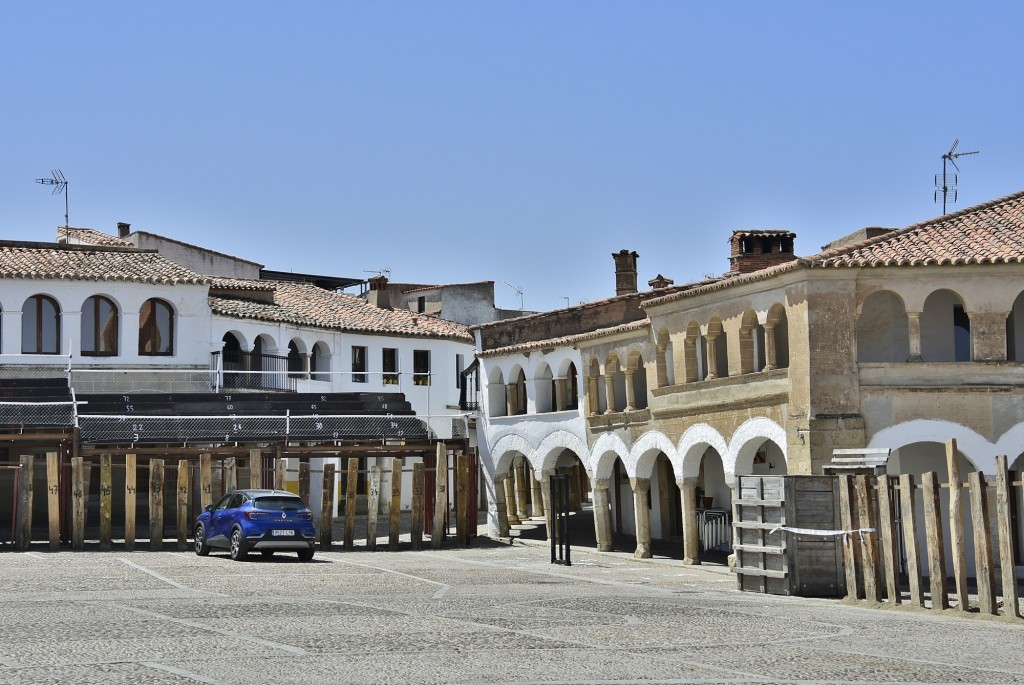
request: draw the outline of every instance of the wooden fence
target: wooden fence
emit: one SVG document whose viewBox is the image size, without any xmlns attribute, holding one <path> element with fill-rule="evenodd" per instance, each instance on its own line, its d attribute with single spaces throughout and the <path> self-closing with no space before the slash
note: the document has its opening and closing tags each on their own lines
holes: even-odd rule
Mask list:
<svg viewBox="0 0 1024 685">
<path fill-rule="evenodd" d="M 1006 456 L 998 457 L 993 481 L 980 472 L 970 473 L 963 483 L 955 439 L 948 442 L 946 448 L 949 483 L 939 484 L 936 472 L 922 473 L 919 484 L 912 475 L 839 475 L 839 507 L 842 530 L 874 529 L 874 532 L 846 535 L 843 540 L 843 564 L 848 598 L 940 609 L 951 608 L 951 591 L 955 609 L 1020 618 L 1021 614 L 1015 564 L 1016 524 L 1012 517 L 1017 488 L 1022 488 L 1022 481 L 1012 479 Z M 965 538 L 965 521 L 968 517 L 973 531 L 974 575 L 972 592 Z M 948 489 L 948 515 L 944 513 L 939 497 L 942 489 Z M 952 564 L 952 584 L 947 576 L 947 564 Z M 944 517 L 949 531 L 948 546 L 944 534 Z M 919 512 L 917 494 L 921 493 L 923 505 Z"/>
<path fill-rule="evenodd" d="M 68 544 L 73 551 L 85 548 L 87 523 L 103 551 L 112 549 L 114 531 L 123 532 L 123 549 L 135 550 L 140 522 L 146 526 L 150 550 L 162 550 L 167 527 L 173 528 L 177 549 L 189 550 L 196 515 L 222 495 L 238 489 L 261 488 L 270 481 L 275 489 L 286 490 L 287 460 L 282 458 L 267 459 L 260 449 L 252 449 L 247 459 L 230 457 L 215 459 L 207 453 L 172 463 L 158 457 L 140 461 L 134 453 L 115 460 L 105 453 L 96 460 L 75 457 L 61 465 L 57 452 L 46 453 L 46 511 L 48 548 L 55 551 Z M 322 493 L 318 524 L 320 549 L 329 551 L 334 543 L 334 513 L 336 501 L 343 521 L 343 549 L 354 550 L 360 478 L 365 479 L 365 548 L 377 550 L 378 514 L 381 508 L 382 484 L 391 481 L 385 511 L 388 521 L 388 549 L 398 549 L 402 523 L 403 474 L 411 473 L 411 505 L 407 532 L 412 549 L 421 549 L 427 516 L 440 534 L 430 535 L 432 547 L 439 548 L 448 535 L 451 510 L 448 489 L 448 452 L 440 442 L 430 465 L 419 461 L 406 465 L 402 457 L 391 457 L 390 467 L 377 465 L 362 469 L 360 457 L 349 457 L 341 484 L 344 492 L 335 494 L 336 464 L 328 463 L 318 472 L 305 462 L 298 463 L 298 493 L 310 505 L 312 474 L 322 473 Z M 22 456 L 15 470 L 15 489 L 11 523 L 15 548 L 26 551 L 32 542 L 33 494 L 34 456 Z M 470 463 L 465 454 L 453 458 L 456 531 L 455 540 L 461 546 L 468 546 L 477 522 L 469 517 L 476 512 L 469 499 L 472 495 Z M 445 465 L 432 479 L 435 491 L 425 492 L 426 472 L 435 462 Z M 164 525 L 167 517 L 172 517 L 173 526 Z"/>
</svg>

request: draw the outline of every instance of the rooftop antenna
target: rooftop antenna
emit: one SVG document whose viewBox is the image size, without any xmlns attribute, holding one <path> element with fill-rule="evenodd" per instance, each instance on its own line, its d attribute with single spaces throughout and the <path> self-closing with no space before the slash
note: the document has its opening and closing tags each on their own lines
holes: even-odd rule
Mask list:
<svg viewBox="0 0 1024 685">
<path fill-rule="evenodd" d="M 65 198 L 65 229 L 69 228 L 68 209 L 68 198 L 67 187 L 68 183 L 65 178 L 60 169 L 56 169 L 51 171 L 51 178 L 37 178 L 36 182 L 43 185 L 54 186 L 52 195 L 57 195 L 63 193 Z"/>
<path fill-rule="evenodd" d="M 948 152 L 942 155 L 943 165 L 943 170 L 940 184 L 940 179 L 938 174 L 935 175 L 935 183 L 936 189 L 933 196 L 933 201 L 937 203 L 940 191 L 942 195 L 943 215 L 946 215 L 947 197 L 952 194 L 951 204 L 957 202 L 957 174 L 953 174 L 947 175 L 947 163 L 952 165 L 959 173 L 959 169 L 954 160 L 960 156 L 978 154 L 979 151 L 960 152 L 956 151 L 960 140 L 957 137 L 952 144 Z"/>
<path fill-rule="evenodd" d="M 375 269 L 363 270 L 364 273 L 371 273 L 388 278 L 390 281 L 391 271 L 389 267 L 385 267 L 382 269 L 373 270 Z"/>
<path fill-rule="evenodd" d="M 504 281 L 505 284 L 509 286 L 512 290 L 516 292 L 519 297 L 520 301 L 520 310 L 523 310 L 524 306 L 523 301 L 523 291 L 517 286 L 512 284 L 507 281 Z"/>
</svg>

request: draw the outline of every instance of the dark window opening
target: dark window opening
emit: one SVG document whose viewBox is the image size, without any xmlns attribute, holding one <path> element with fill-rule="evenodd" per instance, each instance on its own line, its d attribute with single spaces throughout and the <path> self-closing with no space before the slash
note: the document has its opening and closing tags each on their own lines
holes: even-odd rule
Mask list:
<svg viewBox="0 0 1024 685">
<path fill-rule="evenodd" d="M 367 370 L 367 358 L 366 360 L 367 348 L 364 346 L 352 346 L 352 381 L 355 383 L 365 383 L 367 379 L 365 373 Z"/>
<path fill-rule="evenodd" d="M 398 368 L 398 360 L 397 349 L 393 348 L 383 348 L 382 353 L 383 385 L 396 385 L 399 383 Z"/>
<path fill-rule="evenodd" d="M 173 354 L 174 321 L 172 307 L 167 303 L 158 299 L 150 299 L 145 302 L 140 311 L 139 348 L 139 356 L 168 356 Z"/>
<path fill-rule="evenodd" d="M 430 352 L 427 350 L 414 350 L 413 355 L 413 381 L 414 385 L 430 385 Z"/>
<path fill-rule="evenodd" d="M 117 354 L 118 348 L 118 322 L 117 309 L 113 302 L 104 296 L 94 296 L 87 299 L 82 309 L 81 330 L 81 354 L 89 356 L 112 356 Z"/>
</svg>

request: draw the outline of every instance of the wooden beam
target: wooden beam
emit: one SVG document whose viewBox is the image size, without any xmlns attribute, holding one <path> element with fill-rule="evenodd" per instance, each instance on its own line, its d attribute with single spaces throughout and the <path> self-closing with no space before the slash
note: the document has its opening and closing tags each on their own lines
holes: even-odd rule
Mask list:
<svg viewBox="0 0 1024 685">
<path fill-rule="evenodd" d="M 962 611 L 969 611 L 969 596 L 964 535 L 962 500 L 962 484 L 959 466 L 959 456 L 956 439 L 950 439 L 946 445 L 948 480 L 950 485 L 949 508 L 949 520 L 951 544 L 950 552 L 954 575 L 955 585 L 955 590 L 958 601 L 956 609 Z"/>
</svg>

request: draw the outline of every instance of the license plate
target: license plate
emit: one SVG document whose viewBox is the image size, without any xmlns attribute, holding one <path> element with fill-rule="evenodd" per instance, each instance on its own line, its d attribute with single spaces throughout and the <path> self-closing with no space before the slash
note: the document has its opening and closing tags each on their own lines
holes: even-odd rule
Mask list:
<svg viewBox="0 0 1024 685">
<path fill-rule="evenodd" d="M 272 536 L 295 536 L 295 531 L 293 530 L 272 530 Z"/>
</svg>

